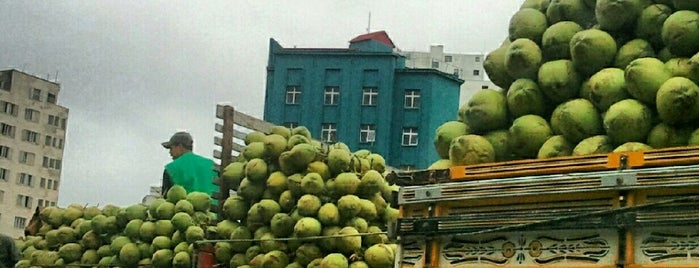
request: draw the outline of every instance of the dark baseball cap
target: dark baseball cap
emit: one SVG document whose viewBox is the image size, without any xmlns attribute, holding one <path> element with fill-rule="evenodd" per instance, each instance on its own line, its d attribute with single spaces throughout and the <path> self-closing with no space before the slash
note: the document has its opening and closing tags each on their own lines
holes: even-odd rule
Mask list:
<svg viewBox="0 0 699 268">
<path fill-rule="evenodd" d="M 183 131 L 177 132 L 169 139 L 171 140 L 161 143 L 164 148 L 168 149 L 172 146 L 181 145 L 188 146 L 192 146 L 193 142 L 192 136 L 189 133 Z"/>
</svg>

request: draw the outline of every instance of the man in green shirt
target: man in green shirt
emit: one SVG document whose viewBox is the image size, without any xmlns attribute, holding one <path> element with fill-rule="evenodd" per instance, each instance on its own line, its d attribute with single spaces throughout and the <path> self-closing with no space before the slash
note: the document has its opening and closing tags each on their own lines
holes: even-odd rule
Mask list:
<svg viewBox="0 0 699 268">
<path fill-rule="evenodd" d="M 188 193 L 197 191 L 206 193 L 210 195 L 217 190 L 217 186 L 213 184 L 213 180 L 218 176 L 215 170 L 215 163 L 210 159 L 197 155 L 192 152 L 193 146 L 193 140 L 191 135 L 186 132 L 177 132 L 167 141 L 162 143 L 162 146 L 168 149 L 173 161 L 167 164 L 163 173 L 162 192 L 163 196 L 174 185 L 181 185 Z"/>
</svg>

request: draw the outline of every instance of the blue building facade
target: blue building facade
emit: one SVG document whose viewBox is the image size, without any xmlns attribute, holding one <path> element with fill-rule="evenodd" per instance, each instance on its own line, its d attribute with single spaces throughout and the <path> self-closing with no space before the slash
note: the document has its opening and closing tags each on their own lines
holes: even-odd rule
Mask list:
<svg viewBox="0 0 699 268">
<path fill-rule="evenodd" d="M 405 67 L 405 58 L 394 51 L 395 46 L 385 32 L 381 31 L 359 36 L 351 40 L 349 48 L 283 48 L 275 39 L 270 40 L 264 113 L 264 120 L 289 127 L 306 126 L 314 137 L 326 142 L 343 142 L 353 150 L 367 149 L 382 155 L 390 166 L 406 169 L 422 169 L 439 159 L 433 144 L 436 128 L 444 122 L 456 119 L 459 102 L 459 88 L 463 81 L 452 75 L 432 69 L 411 69 Z"/>
</svg>

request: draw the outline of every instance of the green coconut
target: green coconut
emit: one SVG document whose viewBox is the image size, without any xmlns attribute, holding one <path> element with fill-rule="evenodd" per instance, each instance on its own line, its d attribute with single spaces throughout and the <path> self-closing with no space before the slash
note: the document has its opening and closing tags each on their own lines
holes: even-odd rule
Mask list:
<svg viewBox="0 0 699 268">
<path fill-rule="evenodd" d="M 509 36 L 510 42 L 520 38 L 525 38 L 533 41 L 538 44 L 540 43 L 542 35 L 548 26 L 546 15 L 540 10 L 532 8 L 521 8 L 510 18 L 509 25 Z"/>
<path fill-rule="evenodd" d="M 606 111 L 612 104 L 624 99 L 630 98 L 624 77 L 625 74 L 623 69 L 615 68 L 605 68 L 591 76 L 588 82 L 589 91 L 588 100 L 600 111 Z"/>
<path fill-rule="evenodd" d="M 521 157 L 530 158 L 534 158 L 537 156 L 539 149 L 552 134 L 551 128 L 546 120 L 540 116 L 536 115 L 524 115 L 514 120 L 512 125 L 509 129 L 509 147 L 514 154 Z"/>
<path fill-rule="evenodd" d="M 369 267 L 376 268 L 389 268 L 393 267 L 395 260 L 395 253 L 393 249 L 389 246 L 385 244 L 378 244 L 368 247 L 364 253 L 365 260 Z"/>
<path fill-rule="evenodd" d="M 319 266 L 321 268 L 348 268 L 349 264 L 348 260 L 343 254 L 337 253 L 331 253 L 321 259 Z M 311 264 L 309 264 L 307 268 L 311 268 Z"/>
<path fill-rule="evenodd" d="M 468 125 L 460 121 L 453 120 L 455 121 L 448 121 L 444 123 L 437 128 L 435 132 L 434 146 L 440 158 L 444 159 L 448 159 L 449 155 L 448 154 L 449 146 L 452 140 L 456 137 L 467 134 L 469 131 Z"/>
<path fill-rule="evenodd" d="M 573 21 L 580 25 L 584 28 L 588 28 L 593 25 L 595 21 L 594 16 L 594 7 L 592 8 L 587 5 L 584 0 L 551 0 L 546 12 L 549 24 L 553 24 L 562 21 Z"/>
<path fill-rule="evenodd" d="M 649 133 L 646 144 L 654 148 L 662 148 L 673 147 L 686 146 L 694 129 L 693 127 L 687 126 L 673 126 L 663 123 L 659 123 L 653 127 Z"/>
<path fill-rule="evenodd" d="M 542 51 L 535 41 L 525 38 L 520 38 L 513 41 L 509 46 L 505 56 L 505 66 L 507 73 L 514 79 L 523 78 L 535 79 L 539 68 L 541 65 L 543 60 Z"/>
<path fill-rule="evenodd" d="M 637 59 L 630 63 L 625 70 L 625 77 L 627 88 L 627 90 L 631 96 L 647 105 L 654 105 L 656 101 L 656 96 L 661 85 L 663 84 L 672 77 L 670 70 L 668 70 L 663 62 L 655 58 L 646 57 Z"/>
<path fill-rule="evenodd" d="M 648 6 L 643 9 L 636 22 L 635 33 L 636 37 L 646 40 L 657 50 L 665 46 L 662 39 L 662 28 L 665 21 L 673 12 L 672 8 L 663 4 L 654 4 Z"/>
<path fill-rule="evenodd" d="M 628 142 L 645 142 L 648 134 L 653 125 L 653 114 L 650 108 L 639 101 L 634 99 L 625 99 L 614 104 L 608 109 L 604 116 L 603 121 L 604 129 L 614 145 L 619 145 Z"/>
<path fill-rule="evenodd" d="M 575 144 L 588 137 L 601 134 L 603 130 L 601 117 L 599 113 L 592 103 L 586 99 L 581 98 L 568 101 L 560 105 L 554 110 L 550 121 L 550 125 L 554 133 L 561 134 L 570 142 Z"/>
<path fill-rule="evenodd" d="M 538 75 L 538 84 L 540 89 L 543 94 L 556 104 L 562 103 L 579 95 L 579 92 L 583 79 L 579 73 L 575 69 L 572 61 L 563 59 L 565 60 L 555 60 L 544 63 L 539 70 Z"/>
<path fill-rule="evenodd" d="M 665 66 L 671 75 L 670 77 L 674 77 L 679 76 L 688 78 L 692 80 L 693 65 L 692 61 L 691 63 L 689 58 L 672 58 L 664 62 Z M 659 84 L 658 87 L 659 89 Z M 657 95 L 657 90 L 656 93 Z"/>
<path fill-rule="evenodd" d="M 509 131 L 506 129 L 499 129 L 487 133 L 483 136 L 493 147 L 495 155 L 495 161 L 504 161 L 512 159 L 512 154 L 509 147 Z M 447 164 L 446 169 L 452 165 L 451 161 L 443 164 Z"/>
<path fill-rule="evenodd" d="M 585 155 L 600 154 L 605 154 L 613 151 L 614 147 L 610 138 L 606 135 L 594 135 L 596 136 L 589 137 L 581 141 L 573 148 L 572 153 L 573 156 Z"/>
<path fill-rule="evenodd" d="M 542 36 L 541 47 L 544 58 L 548 61 L 562 59 L 570 59 L 570 40 L 575 34 L 583 29 L 580 25 L 572 21 L 561 21 L 552 25 L 545 30 Z"/>
<path fill-rule="evenodd" d="M 695 122 L 699 117 L 699 87 L 695 83 L 688 79 L 683 77 L 674 77 L 669 79 L 659 87 L 657 94 L 656 106 L 659 117 L 664 123 L 671 125 L 680 125 Z"/>
<path fill-rule="evenodd" d="M 652 57 L 656 56 L 654 49 L 651 44 L 647 41 L 643 39 L 633 39 L 620 47 L 616 55 L 614 62 L 614 66 L 621 69 L 625 69 L 629 64 L 632 61 L 639 58 Z"/>
<path fill-rule="evenodd" d="M 564 136 L 560 135 L 556 135 L 550 137 L 542 146 L 539 150 L 537 156 L 538 159 L 542 159 L 563 156 L 568 156 L 572 154 L 573 145 L 568 141 L 566 140 Z"/>
<path fill-rule="evenodd" d="M 506 96 L 507 110 L 511 116 L 515 118 L 523 115 L 530 114 L 543 115 L 546 111 L 545 97 L 538 85 L 534 80 L 528 79 L 517 79 L 512 84 L 507 92 Z M 465 133 L 461 135 L 468 134 Z"/>
<path fill-rule="evenodd" d="M 509 47 L 509 43 L 506 43 L 501 46 L 491 51 L 487 54 L 483 63 L 483 67 L 491 81 L 496 85 L 501 88 L 509 88 L 510 85 L 515 79 L 510 76 L 507 71 L 505 65 L 505 60 L 507 52 Z"/>
<path fill-rule="evenodd" d="M 633 29 L 636 25 L 637 19 L 645 7 L 651 4 L 651 0 L 597 0 L 595 8 L 595 17 L 598 23 L 600 29 L 607 31 L 620 31 L 628 29 Z"/>
<path fill-rule="evenodd" d="M 699 13 L 691 10 L 680 10 L 674 12 L 667 18 L 663 24 L 661 35 L 664 43 L 672 54 L 681 57 L 688 57 L 696 54 L 699 50 Z"/>
<path fill-rule="evenodd" d="M 453 165 L 466 165 L 483 163 L 487 163 L 495 161 L 495 152 L 493 146 L 483 136 L 470 134 L 457 137 L 452 140 L 449 151 L 449 158 Z"/>
<path fill-rule="evenodd" d="M 645 151 L 653 149 L 652 147 L 644 143 L 640 142 L 627 142 L 617 147 L 612 151 L 615 152 L 634 152 Z"/>
<path fill-rule="evenodd" d="M 615 39 L 607 32 L 597 29 L 588 29 L 577 32 L 571 39 L 570 46 L 571 60 L 576 70 L 583 76 L 589 76 L 612 64 L 615 58 L 617 51 L 617 45 Z"/>
<path fill-rule="evenodd" d="M 323 193 L 325 187 L 323 178 L 320 174 L 313 172 L 305 174 L 301 181 L 301 186 L 305 194 L 309 194 L 318 195 Z"/>
<path fill-rule="evenodd" d="M 361 211 L 361 202 L 359 197 L 355 195 L 348 194 L 343 196 L 339 198 L 337 202 L 337 206 L 340 212 L 341 217 L 347 219 L 352 218 L 358 215 Z"/>
<path fill-rule="evenodd" d="M 508 125 L 507 110 L 507 104 L 505 94 L 499 91 L 492 89 L 484 89 L 475 93 L 465 105 L 462 122 L 468 122 L 469 131 L 473 131 L 475 133 L 483 133 L 492 130 L 502 128 Z"/>
<path fill-rule="evenodd" d="M 521 4 L 520 9 L 531 8 L 538 10 L 542 12 L 546 12 L 546 8 L 547 9 L 550 2 L 550 0 L 526 0 Z"/>
</svg>

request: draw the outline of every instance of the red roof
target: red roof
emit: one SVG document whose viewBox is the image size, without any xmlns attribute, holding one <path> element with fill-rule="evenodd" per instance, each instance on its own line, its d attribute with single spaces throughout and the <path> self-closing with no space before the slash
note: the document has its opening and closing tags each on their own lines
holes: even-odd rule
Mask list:
<svg viewBox="0 0 699 268">
<path fill-rule="evenodd" d="M 370 40 L 374 40 L 384 44 L 392 48 L 396 48 L 394 44 L 388 35 L 385 31 L 377 31 L 379 32 L 374 32 L 361 35 L 358 36 L 349 41 L 351 42 L 349 43 L 362 42 L 360 41 Z"/>
</svg>

